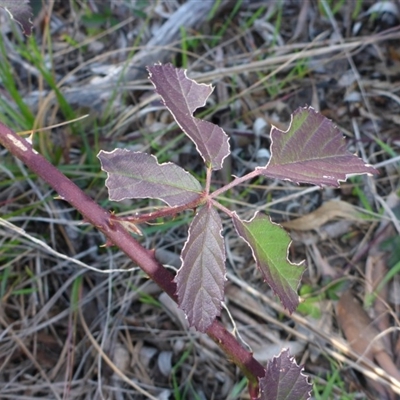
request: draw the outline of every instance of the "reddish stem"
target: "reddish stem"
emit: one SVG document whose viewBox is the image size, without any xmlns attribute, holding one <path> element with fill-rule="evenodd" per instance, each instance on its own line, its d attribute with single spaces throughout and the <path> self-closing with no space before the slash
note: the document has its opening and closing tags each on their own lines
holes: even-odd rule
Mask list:
<svg viewBox="0 0 400 400">
<path fill-rule="evenodd" d="M 205 202 L 205 194 L 199 196 L 196 200 L 181 206 L 171 207 L 165 207 L 157 210 L 150 213 L 143 213 L 125 217 L 121 217 L 111 214 L 110 216 L 112 220 L 119 221 L 128 221 L 137 224 L 148 222 L 159 218 L 166 217 L 172 217 L 181 212 L 185 210 L 191 209 L 195 209 L 199 206 Z"/>
<path fill-rule="evenodd" d="M 206 195 L 209 195 L 211 183 L 211 179 L 212 171 L 211 167 L 208 167 L 206 171 L 206 184 L 205 191 Z"/>
<path fill-rule="evenodd" d="M 209 201 L 211 201 L 214 207 L 218 208 L 230 217 L 233 218 L 234 216 L 234 212 L 225 207 L 217 201 L 216 201 L 212 199 Z"/>
<path fill-rule="evenodd" d="M 233 187 L 238 185 L 250 179 L 252 179 L 260 175 L 262 171 L 262 169 L 255 169 L 255 170 L 241 177 L 237 177 L 232 181 L 219 189 L 218 189 L 210 194 L 210 198 L 214 198 L 227 191 Z"/>
<path fill-rule="evenodd" d="M 0 143 L 52 187 L 62 199 L 66 201 L 82 214 L 86 222 L 90 223 L 98 229 L 113 243 L 118 247 L 155 282 L 172 298 L 176 301 L 176 285 L 173 280 L 174 276 L 156 260 L 153 250 L 147 250 L 138 243 L 121 224 L 112 223 L 109 212 L 102 208 L 83 192 L 70 180 L 42 156 L 36 152 L 28 141 L 20 137 L 0 122 Z M 249 387 L 252 392 L 252 398 L 257 391 L 258 378 L 263 377 L 265 373 L 264 367 L 253 358 L 251 353 L 244 349 L 232 334 L 218 321 L 214 322 L 206 332 L 219 346 L 226 354 L 228 358 L 238 366 L 250 381 Z"/>
</svg>

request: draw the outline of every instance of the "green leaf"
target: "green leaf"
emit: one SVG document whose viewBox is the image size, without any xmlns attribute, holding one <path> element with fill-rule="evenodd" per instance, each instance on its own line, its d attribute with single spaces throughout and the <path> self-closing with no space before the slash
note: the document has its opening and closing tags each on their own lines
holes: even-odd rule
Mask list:
<svg viewBox="0 0 400 400">
<path fill-rule="evenodd" d="M 247 243 L 251 249 L 258 268 L 262 273 L 265 280 L 279 297 L 283 305 L 291 313 L 295 310 L 299 303 L 299 297 L 296 292 L 305 268 L 299 264 L 291 263 L 288 259 L 288 249 L 291 242 L 290 238 L 286 231 L 279 225 L 272 222 L 268 216 L 257 213 L 250 221 L 243 221 L 234 213 L 233 219 L 234 225 L 238 233 Z"/>
</svg>

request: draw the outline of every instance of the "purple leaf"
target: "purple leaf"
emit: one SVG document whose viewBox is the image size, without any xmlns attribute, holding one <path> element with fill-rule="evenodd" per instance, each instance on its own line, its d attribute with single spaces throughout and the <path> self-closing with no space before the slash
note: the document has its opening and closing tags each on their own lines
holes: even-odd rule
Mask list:
<svg viewBox="0 0 400 400">
<path fill-rule="evenodd" d="M 13 20 L 14 20 L 22 27 L 24 34 L 29 35 L 31 34 L 33 25 L 31 19 L 33 14 L 28 0 L 0 0 L 0 7 L 4 8 L 8 13 Z"/>
<path fill-rule="evenodd" d="M 224 292 L 225 270 L 225 251 L 223 238 L 221 234 L 222 230 L 222 223 L 218 212 L 207 204 L 195 216 L 189 228 L 189 236 L 181 253 L 182 265 L 175 279 L 177 285 L 178 305 L 185 311 L 190 325 L 204 333 L 220 313 Z"/>
<path fill-rule="evenodd" d="M 259 380 L 261 394 L 258 400 L 306 400 L 310 398 L 312 385 L 308 382 L 307 377 L 302 373 L 303 368 L 297 365 L 293 357 L 290 357 L 288 349 L 284 349 L 278 357 L 275 357 L 268 363 L 265 376 Z"/>
<path fill-rule="evenodd" d="M 285 230 L 279 225 L 272 222 L 268 216 L 256 213 L 254 217 L 249 221 L 242 221 L 235 213 L 233 219 L 234 225 L 238 234 L 247 242 L 251 249 L 258 268 L 262 273 L 265 280 L 279 297 L 283 305 L 291 313 L 295 310 L 299 302 L 297 291 L 301 278 L 305 268 L 299 264 L 292 263 L 287 259 L 288 251 L 291 241 L 289 236 Z"/>
<path fill-rule="evenodd" d="M 212 85 L 200 84 L 186 77 L 186 70 L 178 69 L 174 68 L 170 63 L 166 65 L 155 65 L 148 68 L 150 81 L 153 83 L 157 92 L 162 98 L 165 105 L 172 114 L 176 122 L 190 139 L 194 142 L 199 153 L 207 164 L 211 166 L 213 170 L 221 169 L 224 159 L 230 154 L 229 143 L 229 139 L 222 128 L 210 122 L 195 118 L 193 114 L 196 109 L 205 105 L 207 99 L 213 90 Z"/>
<path fill-rule="evenodd" d="M 310 107 L 297 109 L 292 115 L 292 119 L 289 129 L 285 132 L 273 127 L 271 131 L 271 157 L 268 165 L 259 169 L 263 169 L 262 174 L 270 177 L 289 180 L 298 183 L 302 182 L 319 185 L 339 186 L 339 181 L 345 181 L 348 175 L 371 174 L 378 173 L 373 167 L 365 164 L 361 159 L 347 151 L 344 137 L 336 126 L 328 119 Z"/>
<path fill-rule="evenodd" d="M 158 164 L 156 157 L 145 153 L 136 152 L 125 149 L 116 149 L 111 152 L 99 151 L 98 158 L 100 159 L 102 168 L 108 175 L 106 185 L 109 191 L 110 200 L 119 201 L 126 199 L 141 198 L 153 198 L 160 199 L 171 207 L 184 205 L 196 200 L 202 195 L 202 188 L 199 182 L 191 175 L 187 171 L 172 163 Z"/>
</svg>

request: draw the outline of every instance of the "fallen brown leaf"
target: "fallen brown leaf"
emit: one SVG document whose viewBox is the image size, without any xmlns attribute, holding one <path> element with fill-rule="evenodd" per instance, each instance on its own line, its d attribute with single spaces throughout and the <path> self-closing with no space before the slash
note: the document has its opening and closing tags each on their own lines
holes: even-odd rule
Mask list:
<svg viewBox="0 0 400 400">
<path fill-rule="evenodd" d="M 346 291 L 341 297 L 337 305 L 337 313 L 338 323 L 353 350 L 361 356 L 372 360 L 377 352 L 384 351 L 384 346 L 380 340 L 375 340 L 379 333 L 368 315 L 357 300 L 353 296 L 351 291 Z"/>
<path fill-rule="evenodd" d="M 324 203 L 321 207 L 310 213 L 294 220 L 281 223 L 282 226 L 288 229 L 292 229 L 301 231 L 305 231 L 319 228 L 319 227 L 332 220 L 340 218 L 357 221 L 362 221 L 360 213 L 352 204 L 338 200 L 332 200 Z"/>
<path fill-rule="evenodd" d="M 363 358 L 374 359 L 380 366 L 383 369 L 400 383 L 400 374 L 386 350 L 383 340 L 379 336 L 379 332 L 366 312 L 352 294 L 350 290 L 342 294 L 337 306 L 337 315 L 338 323 L 348 341 L 351 348 Z"/>
</svg>

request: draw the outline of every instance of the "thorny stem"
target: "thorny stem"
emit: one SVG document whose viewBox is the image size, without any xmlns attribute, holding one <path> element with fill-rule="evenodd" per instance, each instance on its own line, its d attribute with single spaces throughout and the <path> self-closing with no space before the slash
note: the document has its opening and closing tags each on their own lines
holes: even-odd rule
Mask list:
<svg viewBox="0 0 400 400">
<path fill-rule="evenodd" d="M 138 243 L 121 224 L 112 223 L 109 212 L 101 207 L 88 196 L 77 186 L 35 150 L 28 141 L 20 137 L 0 122 L 0 144 L 25 164 L 36 174 L 49 184 L 59 195 L 61 199 L 65 200 L 81 213 L 86 222 L 90 223 L 103 233 L 109 241 L 117 246 L 155 282 L 173 299 L 177 301 L 176 290 L 176 285 L 173 280 L 174 276 L 156 259 L 154 250 L 147 250 Z M 222 324 L 215 320 L 206 332 L 219 346 L 226 354 L 228 358 L 238 366 L 249 380 L 249 388 L 251 397 L 255 399 L 258 391 L 258 379 L 265 375 L 264 367 L 253 358 L 252 354 L 243 348 L 236 339 Z M 244 178 L 236 178 L 232 183 L 240 183 Z M 228 190 L 226 185 L 223 189 Z"/>
</svg>

